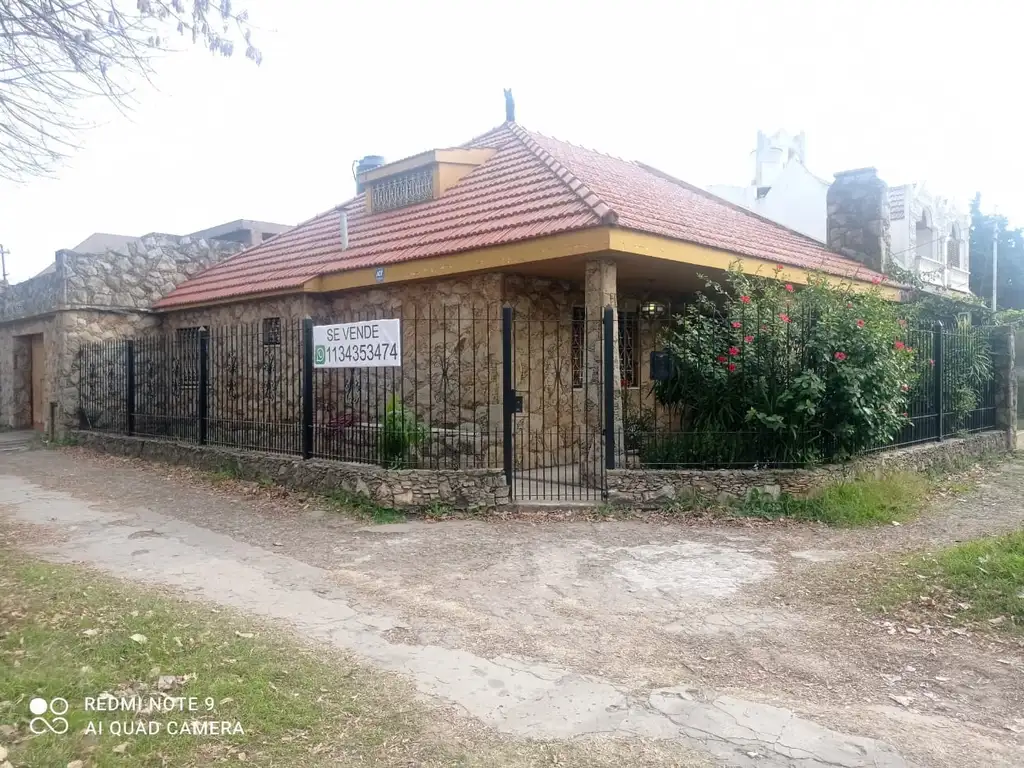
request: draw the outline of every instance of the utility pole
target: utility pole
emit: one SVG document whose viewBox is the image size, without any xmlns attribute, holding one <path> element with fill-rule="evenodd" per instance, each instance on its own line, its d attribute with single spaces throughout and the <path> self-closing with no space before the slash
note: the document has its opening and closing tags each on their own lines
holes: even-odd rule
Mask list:
<svg viewBox="0 0 1024 768">
<path fill-rule="evenodd" d="M 5 257 L 10 253 L 5 250 L 4 246 L 0 243 L 0 282 L 5 283 L 7 282 L 7 278 Z"/>
<path fill-rule="evenodd" d="M 998 256 L 998 224 L 994 216 L 993 219 L 992 266 L 992 311 L 994 314 L 997 310 L 997 274 L 998 270 L 997 266 Z"/>
</svg>

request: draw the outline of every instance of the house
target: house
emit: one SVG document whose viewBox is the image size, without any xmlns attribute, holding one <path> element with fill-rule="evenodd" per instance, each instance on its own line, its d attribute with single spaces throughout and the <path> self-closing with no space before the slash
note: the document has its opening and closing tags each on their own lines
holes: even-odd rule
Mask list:
<svg viewBox="0 0 1024 768">
<path fill-rule="evenodd" d="M 735 263 L 747 273 L 776 276 L 799 285 L 819 271 L 867 290 L 883 276 L 850 249 L 842 256 L 821 243 L 648 166 L 610 156 L 531 132 L 511 120 L 459 146 L 431 149 L 388 164 L 372 155 L 361 164 L 356 197 L 183 281 L 154 304 L 164 333 L 188 356 L 201 330 L 243 325 L 255 331 L 210 339 L 211 421 L 220 444 L 265 444 L 268 438 L 253 435 L 253 422 L 292 432 L 302 417 L 299 391 L 278 372 L 293 369 L 300 345 L 287 333 L 306 316 L 324 324 L 394 316 L 402 319 L 403 360 L 399 372 L 347 369 L 342 375 L 317 371 L 315 422 L 378 427 L 384 398 L 395 397 L 430 429 L 431 441 L 455 433 L 460 466 L 500 466 L 503 365 L 502 307 L 515 312 L 510 379 L 521 401 L 515 419 L 517 467 L 537 471 L 585 462 L 601 432 L 603 362 L 611 367 L 615 388 L 638 400 L 652 395 L 641 383 L 656 336 L 637 318 L 681 303 L 704 283 L 701 275 L 720 276 Z M 604 355 L 602 324 L 606 306 L 612 308 L 611 359 Z M 272 391 L 273 416 L 259 419 L 251 403 Z M 843 229 L 852 237 L 857 218 L 847 210 Z M 895 298 L 899 290 L 885 284 L 878 289 Z"/>
<path fill-rule="evenodd" d="M 286 230 L 287 226 L 240 219 L 183 237 L 154 233 L 138 237 L 95 232 L 72 249 L 58 251 L 53 263 L 33 278 L 14 285 L 0 285 L 0 427 L 46 429 L 74 419 L 78 395 L 74 353 L 85 343 L 140 333 L 159 325 L 151 309 L 153 302 L 169 293 L 181 282 L 242 249 Z"/>
<path fill-rule="evenodd" d="M 970 216 L 949 200 L 932 194 L 922 182 L 887 188 L 890 219 L 892 263 L 919 275 L 924 282 L 937 288 L 960 292 L 969 292 L 969 240 Z M 754 155 L 753 183 L 747 186 L 711 185 L 708 190 L 720 197 L 805 234 L 823 243 L 829 242 L 827 198 L 831 183 L 814 175 L 806 166 L 806 139 L 803 133 L 794 136 L 782 130 L 769 136 L 759 130 Z"/>
</svg>

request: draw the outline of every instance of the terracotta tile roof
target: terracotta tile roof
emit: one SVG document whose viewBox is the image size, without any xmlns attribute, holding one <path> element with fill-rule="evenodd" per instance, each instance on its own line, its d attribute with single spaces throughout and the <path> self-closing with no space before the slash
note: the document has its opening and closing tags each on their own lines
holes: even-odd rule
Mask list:
<svg viewBox="0 0 1024 768">
<path fill-rule="evenodd" d="M 320 274 L 426 258 L 608 224 L 801 267 L 871 279 L 875 273 L 824 248 L 820 243 L 651 168 L 529 132 L 509 122 L 467 142 L 466 147 L 490 147 L 498 150 L 489 160 L 473 170 L 438 199 L 368 216 L 362 195 L 247 250 L 181 284 L 155 307 L 164 308 L 296 288 Z M 340 213 L 344 208 L 348 215 L 349 249 L 340 249 Z"/>
</svg>

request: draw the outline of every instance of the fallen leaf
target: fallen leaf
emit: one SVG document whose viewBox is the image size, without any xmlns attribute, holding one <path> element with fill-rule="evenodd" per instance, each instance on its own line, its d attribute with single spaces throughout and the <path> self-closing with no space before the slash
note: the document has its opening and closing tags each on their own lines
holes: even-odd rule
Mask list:
<svg viewBox="0 0 1024 768">
<path fill-rule="evenodd" d="M 148 638 L 144 635 L 136 633 L 130 636 L 130 639 L 135 642 L 140 644 L 144 644 L 148 642 Z"/>
<path fill-rule="evenodd" d="M 231 703 L 234 701 L 233 697 L 227 697 L 223 699 L 220 701 L 221 706 L 225 706 Z"/>
<path fill-rule="evenodd" d="M 905 630 L 907 632 L 915 635 L 920 634 L 922 630 L 918 628 L 908 627 L 906 627 Z"/>
<path fill-rule="evenodd" d="M 889 694 L 889 698 L 896 702 L 905 707 L 909 707 L 913 700 L 913 697 L 909 696 L 901 696 L 893 694 Z"/>
<path fill-rule="evenodd" d="M 93 637 L 99 634 L 99 630 L 92 628 L 90 629 L 83 630 L 82 634 L 87 637 Z"/>
<path fill-rule="evenodd" d="M 247 756 L 245 752 L 239 752 L 237 756 L 238 760 L 241 762 L 246 762 L 247 760 Z"/>
<path fill-rule="evenodd" d="M 84 768 L 84 763 L 80 760 L 74 760 L 67 764 L 66 768 Z"/>
<path fill-rule="evenodd" d="M 128 746 L 128 742 L 124 742 L 112 748 L 112 752 L 115 754 L 123 754 L 126 750 Z"/>
<path fill-rule="evenodd" d="M 236 631 L 235 634 L 238 637 L 246 639 L 250 639 L 254 637 L 254 633 L 247 633 Z"/>
</svg>

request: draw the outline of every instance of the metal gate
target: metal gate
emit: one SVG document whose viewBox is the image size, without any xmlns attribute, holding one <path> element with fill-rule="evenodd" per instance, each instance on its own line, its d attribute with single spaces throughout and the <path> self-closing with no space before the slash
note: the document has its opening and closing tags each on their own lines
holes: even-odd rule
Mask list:
<svg viewBox="0 0 1024 768">
<path fill-rule="evenodd" d="M 610 384 L 614 350 L 614 313 L 610 307 L 589 315 L 584 307 L 575 307 L 571 317 L 539 315 L 517 316 L 512 307 L 502 308 L 502 361 L 503 449 L 504 469 L 512 501 L 582 501 L 606 499 L 606 472 L 609 457 L 614 457 L 614 434 L 603 426 L 614 421 L 614 392 Z"/>
</svg>

